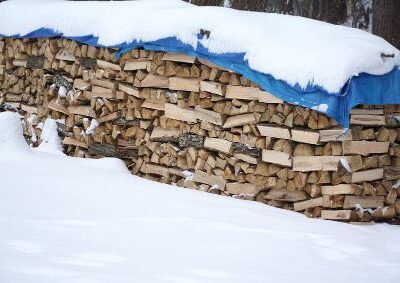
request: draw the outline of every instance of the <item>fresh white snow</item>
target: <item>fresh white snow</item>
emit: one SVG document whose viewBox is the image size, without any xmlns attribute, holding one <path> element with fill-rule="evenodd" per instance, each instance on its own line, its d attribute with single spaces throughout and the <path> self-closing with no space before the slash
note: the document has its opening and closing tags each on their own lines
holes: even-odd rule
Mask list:
<svg viewBox="0 0 400 283">
<path fill-rule="evenodd" d="M 45 122 L 47 146 L 52 148 L 52 154 L 28 147 L 23 138 L 19 118 L 15 113 L 0 113 L 0 282 L 14 283 L 79 282 L 97 283 L 102 282 L 182 282 L 186 283 L 213 282 L 325 282 L 396 282 L 400 275 L 400 247 L 398 243 L 400 232 L 398 227 L 384 224 L 357 226 L 327 221 L 308 219 L 302 215 L 253 202 L 234 199 L 157 183 L 132 176 L 121 161 L 109 158 L 97 160 L 81 159 L 64 156 L 55 150 L 59 144 L 55 134 L 54 122 Z"/>
<path fill-rule="evenodd" d="M 300 17 L 252 12 L 246 12 L 220 7 L 199 7 L 177 0 L 113 1 L 102 2 L 49 0 L 16 0 L 0 3 L 0 34 L 8 36 L 19 34 L 24 35 L 40 28 L 51 28 L 68 36 L 80 36 L 92 34 L 99 37 L 99 43 L 108 46 L 136 40 L 151 41 L 173 36 L 195 47 L 198 43 L 197 35 L 202 28 L 211 32 L 209 39 L 201 39 L 201 43 L 214 53 L 237 52 L 244 52 L 251 68 L 264 73 L 273 75 L 277 79 L 282 79 L 293 85 L 298 84 L 303 87 L 312 84 L 321 86 L 329 92 L 338 92 L 348 79 L 363 72 L 376 75 L 385 74 L 400 64 L 400 51 L 381 38 L 360 30 L 342 26 L 333 25 Z M 381 53 L 394 54 L 395 58 L 381 59 Z"/>
</svg>

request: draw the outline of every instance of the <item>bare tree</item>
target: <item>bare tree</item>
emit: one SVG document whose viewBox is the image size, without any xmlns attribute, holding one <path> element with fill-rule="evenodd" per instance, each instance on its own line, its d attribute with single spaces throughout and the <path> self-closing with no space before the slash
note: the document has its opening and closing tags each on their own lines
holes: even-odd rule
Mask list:
<svg viewBox="0 0 400 283">
<path fill-rule="evenodd" d="M 373 0 L 372 11 L 373 9 L 372 32 L 375 34 L 384 38 L 398 48 L 400 48 L 400 0 Z"/>
</svg>

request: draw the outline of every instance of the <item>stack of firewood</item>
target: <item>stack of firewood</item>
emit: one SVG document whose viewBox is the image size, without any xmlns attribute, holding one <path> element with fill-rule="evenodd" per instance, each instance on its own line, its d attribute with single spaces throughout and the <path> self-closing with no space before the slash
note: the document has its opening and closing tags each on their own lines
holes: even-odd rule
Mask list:
<svg viewBox="0 0 400 283">
<path fill-rule="evenodd" d="M 208 61 L 182 54 L 157 52 L 135 49 L 115 61 L 116 50 L 83 45 L 64 39 L 48 39 L 22 40 L 0 38 L 0 105 L 18 109 L 24 116 L 24 131 L 28 141 L 34 145 L 39 144 L 43 122 L 49 117 L 57 120 L 66 154 L 80 157 L 116 157 L 122 159 L 134 174 L 158 181 L 212 193 L 259 201 L 273 206 L 301 212 L 310 217 L 347 221 L 389 220 L 400 216 L 400 181 L 400 147 L 396 144 L 400 139 L 400 105 L 361 106 L 351 112 L 351 130 L 344 132 L 333 119 L 313 110 L 286 103 L 263 90 L 243 76 L 215 65 Z"/>
</svg>

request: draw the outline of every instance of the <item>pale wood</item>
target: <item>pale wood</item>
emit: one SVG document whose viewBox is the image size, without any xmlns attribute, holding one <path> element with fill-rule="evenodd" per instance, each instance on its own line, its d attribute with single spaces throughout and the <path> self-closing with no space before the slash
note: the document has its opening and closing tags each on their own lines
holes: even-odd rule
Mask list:
<svg viewBox="0 0 400 283">
<path fill-rule="evenodd" d="M 70 115 L 70 113 L 67 107 L 64 105 L 58 102 L 57 101 L 56 99 L 52 99 L 47 106 L 47 108 L 48 108 L 55 111 L 63 113 L 67 115 Z"/>
<path fill-rule="evenodd" d="M 356 183 L 372 181 L 383 179 L 384 173 L 384 169 L 382 168 L 378 168 L 376 169 L 368 170 L 364 171 L 360 171 L 352 173 L 351 179 L 351 183 Z"/>
<path fill-rule="evenodd" d="M 55 58 L 59 60 L 74 62 L 75 62 L 76 58 L 74 54 L 70 52 L 65 50 L 66 49 L 62 49 L 56 54 Z"/>
<path fill-rule="evenodd" d="M 282 201 L 293 202 L 297 202 L 302 201 L 307 199 L 307 194 L 303 191 L 288 191 L 285 189 L 271 189 L 264 198 L 268 199 Z"/>
<path fill-rule="evenodd" d="M 271 126 L 263 125 L 257 125 L 257 127 L 259 131 L 261 136 L 283 139 L 291 139 L 291 135 L 289 129 L 284 128 L 280 127 Z"/>
<path fill-rule="evenodd" d="M 148 174 L 153 174 L 162 176 L 167 177 L 169 174 L 169 169 L 168 167 L 160 166 L 160 165 L 145 163 L 147 164 L 143 164 L 140 170 L 141 170 L 141 172 Z"/>
<path fill-rule="evenodd" d="M 106 88 L 97 86 L 92 86 L 92 96 L 97 97 L 101 97 L 109 99 L 112 99 L 116 97 L 115 91 L 114 91 L 111 89 Z"/>
<path fill-rule="evenodd" d="M 258 193 L 259 191 L 254 184 L 248 183 L 227 183 L 226 185 L 226 189 L 228 193 L 236 195 L 244 194 L 249 195 L 253 195 Z"/>
<path fill-rule="evenodd" d="M 224 95 L 223 92 L 222 85 L 219 83 L 212 82 L 208 81 L 200 81 L 200 91 L 203 91 L 211 93 L 222 96 Z"/>
<path fill-rule="evenodd" d="M 18 67 L 26 67 L 27 63 L 27 60 L 21 59 L 14 59 L 12 62 L 13 66 Z"/>
<path fill-rule="evenodd" d="M 201 58 L 197 58 L 198 61 L 202 64 L 207 66 L 211 68 L 218 69 L 224 71 L 231 72 L 233 71 L 229 69 L 218 65 L 211 62 L 207 60 Z"/>
<path fill-rule="evenodd" d="M 320 130 L 319 132 L 320 136 L 319 140 L 320 142 L 339 141 L 350 141 L 353 139 L 352 136 L 351 130 L 348 130 L 346 133 L 342 134 L 343 133 L 343 129 L 332 129 L 328 130 Z"/>
<path fill-rule="evenodd" d="M 101 117 L 97 119 L 97 121 L 99 124 L 110 121 L 120 118 L 122 115 L 121 111 L 117 111 L 117 112 L 112 113 Z"/>
<path fill-rule="evenodd" d="M 232 149 L 232 142 L 228 141 L 228 140 L 216 138 L 212 138 L 206 137 L 204 143 L 204 147 L 208 149 L 213 150 L 224 153 L 225 154 L 230 154 Z"/>
<path fill-rule="evenodd" d="M 170 128 L 171 129 L 166 129 L 159 127 L 154 127 L 151 134 L 150 139 L 151 140 L 156 140 L 174 138 L 178 138 L 181 133 L 181 131 L 180 129 L 176 129 Z"/>
<path fill-rule="evenodd" d="M 353 125 L 357 125 L 376 126 L 382 126 L 386 124 L 385 117 L 386 116 L 372 115 L 351 115 L 350 124 Z"/>
<path fill-rule="evenodd" d="M 246 154 L 240 153 L 235 153 L 234 156 L 236 158 L 243 161 L 247 162 L 251 164 L 257 165 L 258 163 L 258 159 L 252 156 Z"/>
<path fill-rule="evenodd" d="M 37 114 L 38 112 L 38 108 L 36 106 L 32 106 L 23 104 L 21 104 L 21 109 L 22 111 L 34 114 Z"/>
<path fill-rule="evenodd" d="M 165 111 L 165 103 L 162 102 L 150 101 L 145 100 L 142 104 L 141 107 L 144 108 L 153 109 L 158 110 Z"/>
<path fill-rule="evenodd" d="M 204 109 L 197 105 L 194 110 L 196 117 L 196 119 L 213 124 L 222 126 L 223 122 L 222 121 L 222 116 L 220 113 Z"/>
<path fill-rule="evenodd" d="M 192 110 L 180 108 L 180 107 L 174 104 L 166 103 L 165 106 L 165 117 L 172 119 L 193 123 L 197 122 L 196 115 L 194 111 Z"/>
<path fill-rule="evenodd" d="M 167 77 L 159 76 L 151 74 L 148 74 L 141 82 L 141 87 L 147 87 L 164 88 L 168 88 L 169 86 L 169 78 Z"/>
<path fill-rule="evenodd" d="M 359 187 L 349 184 L 337 184 L 339 185 L 327 186 L 321 186 L 322 194 L 325 195 L 358 195 L 361 193 L 361 189 Z"/>
<path fill-rule="evenodd" d="M 123 70 L 126 71 L 144 70 L 145 70 L 150 67 L 151 63 L 151 61 L 137 61 L 127 60 L 125 63 Z"/>
<path fill-rule="evenodd" d="M 90 81 L 91 84 L 94 85 L 113 90 L 115 90 L 117 89 L 117 85 L 118 83 L 114 81 L 109 80 L 101 79 L 92 78 Z"/>
<path fill-rule="evenodd" d="M 68 112 L 72 114 L 75 114 L 89 117 L 94 118 L 96 118 L 96 114 L 94 110 L 89 106 L 69 106 L 68 108 Z"/>
<path fill-rule="evenodd" d="M 228 85 L 226 89 L 226 93 L 224 97 L 233 99 L 252 100 L 258 100 L 259 102 L 270 103 L 283 103 L 283 100 L 280 99 L 265 91 L 260 90 L 259 88 L 253 87 L 234 86 Z"/>
<path fill-rule="evenodd" d="M 320 198 L 316 198 L 294 203 L 294 211 L 303 211 L 310 208 L 319 207 L 329 207 L 329 199 L 328 199 L 325 197 L 318 197 Z"/>
<path fill-rule="evenodd" d="M 357 214 L 355 211 L 349 210 L 322 210 L 321 213 L 321 217 L 322 219 L 333 220 L 352 220 L 357 219 Z"/>
<path fill-rule="evenodd" d="M 319 132 L 316 132 L 304 130 L 292 129 L 291 132 L 291 138 L 293 141 L 310 144 L 314 144 L 314 145 L 318 144 L 319 140 Z"/>
<path fill-rule="evenodd" d="M 117 71 L 121 71 L 121 69 L 120 65 L 108 62 L 103 60 L 97 59 L 97 63 L 98 67 L 105 70 L 109 69 Z"/>
<path fill-rule="evenodd" d="M 253 113 L 247 113 L 249 114 L 244 114 L 233 116 L 229 116 L 231 117 L 227 118 L 223 126 L 224 128 L 228 128 L 246 125 L 247 124 L 254 124 L 256 121 L 256 119 Z"/>
<path fill-rule="evenodd" d="M 211 175 L 199 170 L 195 170 L 192 181 L 200 183 L 207 184 L 211 186 L 217 186 L 218 189 L 223 190 L 225 189 L 226 181 L 222 176 Z"/>
<path fill-rule="evenodd" d="M 87 144 L 76 139 L 71 137 L 65 137 L 63 140 L 63 144 L 66 145 L 71 145 L 80 147 L 85 148 L 86 148 L 87 150 L 88 146 Z"/>
<path fill-rule="evenodd" d="M 389 149 L 389 142 L 385 142 L 365 141 L 344 141 L 343 144 L 343 154 L 357 154 L 366 155 L 374 153 L 387 153 Z"/>
<path fill-rule="evenodd" d="M 384 114 L 384 110 L 383 108 L 381 109 L 352 109 L 350 113 L 352 115 L 382 115 Z"/>
<path fill-rule="evenodd" d="M 173 61 L 177 62 L 188 63 L 192 64 L 195 62 L 196 58 L 196 57 L 191 56 L 181 53 L 173 53 L 167 52 L 169 53 L 165 53 L 162 57 L 161 60 L 168 61 Z"/>
<path fill-rule="evenodd" d="M 351 157 L 341 156 L 293 156 L 293 171 L 307 172 L 314 171 L 337 171 L 337 167 L 340 159 L 345 159 L 347 160 Z"/>
<path fill-rule="evenodd" d="M 289 167 L 292 165 L 292 160 L 290 159 L 290 155 L 284 152 L 277 151 L 273 150 L 267 150 L 263 149 L 262 152 L 262 161 L 269 163 L 276 164 Z"/>
<path fill-rule="evenodd" d="M 90 83 L 85 81 L 81 79 L 75 79 L 73 85 L 74 88 L 82 91 L 88 90 L 91 86 L 91 84 Z"/>
<path fill-rule="evenodd" d="M 124 84 L 120 83 L 118 87 L 119 90 L 124 92 L 128 94 L 129 95 L 130 95 L 140 98 L 139 90 L 138 90 L 135 88 L 126 84 Z"/>
<path fill-rule="evenodd" d="M 384 203 L 384 196 L 354 196 L 349 195 L 345 196 L 344 204 L 343 208 L 346 209 L 352 208 L 356 208 L 360 206 L 363 208 L 372 208 L 383 207 Z"/>
<path fill-rule="evenodd" d="M 200 88 L 199 79 L 184 78 L 178 77 L 170 77 L 169 80 L 169 89 L 174 90 L 179 90 L 195 92 L 199 92 Z"/>
</svg>

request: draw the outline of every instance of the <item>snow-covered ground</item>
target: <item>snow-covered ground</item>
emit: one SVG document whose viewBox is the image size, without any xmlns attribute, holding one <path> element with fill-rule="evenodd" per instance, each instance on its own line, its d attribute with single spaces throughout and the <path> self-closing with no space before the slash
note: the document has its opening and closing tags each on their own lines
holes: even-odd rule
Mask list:
<svg viewBox="0 0 400 283">
<path fill-rule="evenodd" d="M 397 282 L 400 275 L 400 228 L 384 224 L 359 226 L 326 221 L 308 219 L 299 214 L 270 207 L 259 203 L 228 198 L 151 182 L 129 174 L 121 162 L 114 159 L 90 160 L 67 157 L 56 151 L 57 147 L 51 144 L 56 140 L 49 138 L 50 143 L 40 151 L 28 148 L 23 139 L 19 119 L 13 113 L 0 113 L 0 282 L 53 282 L 186 282 L 351 282 Z"/>
</svg>

